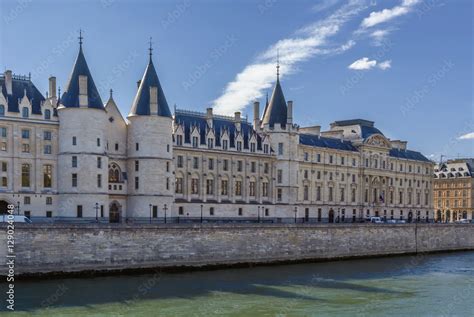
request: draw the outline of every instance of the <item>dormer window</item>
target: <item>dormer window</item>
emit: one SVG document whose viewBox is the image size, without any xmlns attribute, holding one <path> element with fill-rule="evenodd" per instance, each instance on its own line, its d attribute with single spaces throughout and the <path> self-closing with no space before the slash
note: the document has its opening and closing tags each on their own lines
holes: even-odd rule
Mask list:
<svg viewBox="0 0 474 317">
<path fill-rule="evenodd" d="M 51 112 L 48 108 L 46 111 L 45 109 L 45 112 L 44 116 L 45 120 L 50 120 L 51 118 Z"/>
<path fill-rule="evenodd" d="M 255 152 L 256 150 L 255 142 L 254 144 L 253 141 L 250 145 L 250 148 L 251 152 Z"/>
<path fill-rule="evenodd" d="M 237 151 L 242 151 L 242 142 L 241 141 L 237 141 Z"/>
<path fill-rule="evenodd" d="M 213 149 L 214 145 L 214 141 L 213 138 L 208 138 L 207 140 L 207 144 L 209 149 Z"/>
<path fill-rule="evenodd" d="M 28 118 L 29 116 L 29 108 L 27 107 L 23 107 L 22 110 L 22 117 L 24 118 Z"/>
<path fill-rule="evenodd" d="M 198 146 L 198 137 L 196 136 L 195 135 L 192 139 L 192 144 L 193 148 L 197 148 Z"/>
<path fill-rule="evenodd" d="M 264 144 L 264 153 L 267 154 L 269 153 L 269 145 L 268 144 Z"/>
<path fill-rule="evenodd" d="M 222 142 L 222 146 L 223 150 L 227 150 L 228 148 L 228 140 L 223 140 Z"/>
<path fill-rule="evenodd" d="M 182 146 L 183 142 L 183 136 L 181 135 L 177 135 L 176 140 L 176 142 L 178 146 Z"/>
</svg>

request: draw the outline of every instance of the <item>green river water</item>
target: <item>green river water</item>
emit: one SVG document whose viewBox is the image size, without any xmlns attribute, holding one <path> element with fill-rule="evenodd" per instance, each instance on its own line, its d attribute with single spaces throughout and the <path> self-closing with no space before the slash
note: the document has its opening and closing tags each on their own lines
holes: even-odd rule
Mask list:
<svg viewBox="0 0 474 317">
<path fill-rule="evenodd" d="M 474 316 L 474 251 L 442 254 L 365 259 L 330 262 L 218 270 L 183 273 L 160 273 L 143 275 L 20 281 L 15 283 L 16 295 L 15 313 L 5 312 L 5 302 L 2 306 L 0 316 L 244 316 Z"/>
</svg>

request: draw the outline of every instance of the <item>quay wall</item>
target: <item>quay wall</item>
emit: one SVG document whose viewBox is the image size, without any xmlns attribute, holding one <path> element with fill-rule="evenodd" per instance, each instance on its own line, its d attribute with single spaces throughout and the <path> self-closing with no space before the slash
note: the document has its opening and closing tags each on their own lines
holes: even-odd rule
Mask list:
<svg viewBox="0 0 474 317">
<path fill-rule="evenodd" d="M 180 268 L 189 269 L 199 267 L 250 264 L 264 264 L 297 261 L 316 261 L 357 257 L 366 257 L 474 249 L 474 225 L 470 224 L 330 224 L 225 224 L 179 225 L 85 225 L 63 224 L 37 224 L 33 225 L 17 224 L 15 228 L 15 275 L 43 275 L 66 274 L 86 272 L 114 272 L 160 268 Z M 6 275 L 8 268 L 5 261 L 7 252 L 7 227 L 3 224 L 0 228 L 0 275 Z"/>
</svg>

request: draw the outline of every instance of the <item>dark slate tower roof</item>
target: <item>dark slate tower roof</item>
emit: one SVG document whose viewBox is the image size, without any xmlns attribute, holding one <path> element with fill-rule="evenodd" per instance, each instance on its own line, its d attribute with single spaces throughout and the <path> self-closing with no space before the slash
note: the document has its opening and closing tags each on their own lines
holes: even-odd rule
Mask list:
<svg viewBox="0 0 474 317">
<path fill-rule="evenodd" d="M 170 117 L 171 119 L 172 116 L 159 80 L 152 60 L 151 51 L 151 46 L 150 48 L 150 59 L 142 79 L 140 83 L 139 88 L 134 100 L 131 110 L 130 115 L 150 115 L 150 87 L 157 87 L 158 99 L 158 116 Z"/>
<path fill-rule="evenodd" d="M 283 126 L 285 126 L 287 122 L 287 107 L 285 99 L 280 83 L 279 78 L 278 78 L 269 103 L 264 112 L 264 116 L 262 122 L 263 125 L 268 124 L 272 127 L 276 124 L 280 124 Z"/>
<path fill-rule="evenodd" d="M 61 104 L 65 107 L 79 107 L 79 75 L 87 76 L 88 108 L 104 109 L 104 107 L 98 91 L 96 87 L 89 69 L 83 53 L 82 46 L 82 35 L 80 35 L 80 46 L 79 53 L 75 62 L 72 72 L 65 90 L 61 98 Z"/>
</svg>

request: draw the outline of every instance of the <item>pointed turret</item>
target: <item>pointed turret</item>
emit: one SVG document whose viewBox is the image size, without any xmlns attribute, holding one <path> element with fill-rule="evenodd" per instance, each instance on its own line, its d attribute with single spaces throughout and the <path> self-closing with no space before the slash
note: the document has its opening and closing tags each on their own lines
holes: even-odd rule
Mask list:
<svg viewBox="0 0 474 317">
<path fill-rule="evenodd" d="M 153 63 L 152 58 L 152 49 L 150 44 L 150 59 L 141 81 L 131 109 L 130 116 L 135 115 L 156 115 L 166 117 L 172 117 L 171 113 Z"/>
<path fill-rule="evenodd" d="M 280 84 L 279 77 L 278 78 L 269 103 L 265 108 L 264 112 L 264 116 L 262 122 L 263 126 L 268 124 L 271 128 L 276 124 L 280 124 L 284 127 L 287 123 L 287 116 L 288 112 L 286 103 L 284 95 Z"/>
<path fill-rule="evenodd" d="M 100 109 L 104 109 L 102 101 L 91 74 L 82 50 L 82 33 L 80 33 L 80 47 L 78 55 L 74 64 L 73 69 L 65 90 L 60 100 L 60 104 L 64 107 L 68 108 L 71 107 L 84 107 Z"/>
</svg>

